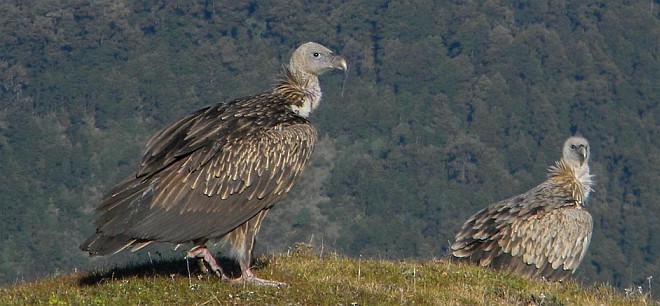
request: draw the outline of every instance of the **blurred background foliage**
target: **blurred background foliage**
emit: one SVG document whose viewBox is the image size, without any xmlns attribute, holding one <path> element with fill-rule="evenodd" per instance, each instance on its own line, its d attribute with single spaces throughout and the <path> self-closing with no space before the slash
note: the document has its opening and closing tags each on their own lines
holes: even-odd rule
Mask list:
<svg viewBox="0 0 660 306">
<path fill-rule="evenodd" d="M 621 288 L 643 283 L 650 276 L 660 277 L 660 224 L 659 91 L 658 43 L 660 39 L 658 1 L 543 1 L 539 0 L 429 1 L 254 1 L 238 4 L 227 1 L 73 1 L 4 1 L 0 3 L 0 159 L 0 282 L 8 283 L 61 272 L 183 254 L 166 246 L 136 253 L 91 260 L 77 248 L 80 242 L 93 232 L 94 209 L 103 193 L 135 170 L 149 136 L 178 117 L 206 105 L 270 89 L 295 46 L 306 41 L 319 41 L 348 59 L 350 69 L 344 90 L 340 74 L 323 76 L 324 102 L 312 116 L 320 135 L 315 156 L 291 194 L 273 210 L 265 222 L 258 243 L 259 253 L 285 252 L 297 241 L 311 242 L 321 249 L 354 256 L 389 258 L 447 257 L 449 241 L 469 215 L 493 202 L 521 193 L 544 180 L 547 168 L 559 158 L 562 141 L 577 131 L 592 144 L 591 168 L 597 183 L 588 208 L 594 217 L 595 232 L 589 252 L 577 276 L 586 283 L 607 282 Z"/>
</svg>

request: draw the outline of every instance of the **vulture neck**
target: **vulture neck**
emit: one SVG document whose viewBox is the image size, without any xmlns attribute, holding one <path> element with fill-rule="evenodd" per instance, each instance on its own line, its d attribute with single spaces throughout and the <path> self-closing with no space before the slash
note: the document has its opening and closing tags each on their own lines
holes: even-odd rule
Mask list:
<svg viewBox="0 0 660 306">
<path fill-rule="evenodd" d="M 581 165 L 572 165 L 563 159 L 562 159 L 556 163 L 556 165 L 550 168 L 550 179 L 556 181 L 564 188 L 570 191 L 572 197 L 580 207 L 584 207 L 587 199 L 592 189 L 592 175 L 590 175 L 588 165 L 585 163 Z"/>
<path fill-rule="evenodd" d="M 275 88 L 274 92 L 283 95 L 287 101 L 289 101 L 291 109 L 300 116 L 306 118 L 310 115 L 313 110 L 317 108 L 320 103 L 322 95 L 319 81 L 317 75 L 303 72 L 295 73 L 285 68 L 285 74 L 282 80 Z"/>
</svg>

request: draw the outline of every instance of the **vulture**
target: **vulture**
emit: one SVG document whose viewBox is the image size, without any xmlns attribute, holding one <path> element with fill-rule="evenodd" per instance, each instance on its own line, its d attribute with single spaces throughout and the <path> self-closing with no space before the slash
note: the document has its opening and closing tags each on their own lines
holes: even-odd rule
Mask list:
<svg viewBox="0 0 660 306">
<path fill-rule="evenodd" d="M 588 141 L 580 136 L 574 136 L 567 139 L 563 145 L 562 158 L 549 168 L 548 178 L 541 184 L 520 195 L 492 204 L 471 216 L 455 236 L 455 241 L 451 246 L 452 256 L 485 267 L 490 267 L 521 274 L 529 278 L 545 279 L 549 281 L 561 281 L 575 272 L 583 259 L 590 243 L 593 227 L 592 217 L 585 207 L 586 201 L 592 189 L 592 176 L 589 172 L 588 164 L 590 149 Z"/>
<path fill-rule="evenodd" d="M 267 213 L 291 188 L 309 159 L 317 139 L 317 131 L 307 118 L 319 105 L 322 95 L 318 76 L 332 69 L 348 70 L 346 60 L 318 43 L 308 42 L 298 47 L 293 53 L 280 81 L 270 91 L 205 107 L 186 116 L 157 132 L 147 143 L 146 150 L 136 173 L 117 185 L 104 195 L 97 209 L 96 231 L 79 247 L 93 256 L 115 254 L 127 248 L 135 251 L 153 242 L 165 242 L 178 245 L 192 243 L 192 247 L 187 253 L 186 258 L 197 260 L 204 272 L 212 271 L 225 281 L 253 283 L 263 285 L 280 285 L 284 283 L 257 278 L 252 272 L 250 264 L 255 238 Z M 231 257 L 238 261 L 241 271 L 241 277 L 232 279 L 224 272 L 207 247 L 207 243 L 227 243 Z"/>
</svg>

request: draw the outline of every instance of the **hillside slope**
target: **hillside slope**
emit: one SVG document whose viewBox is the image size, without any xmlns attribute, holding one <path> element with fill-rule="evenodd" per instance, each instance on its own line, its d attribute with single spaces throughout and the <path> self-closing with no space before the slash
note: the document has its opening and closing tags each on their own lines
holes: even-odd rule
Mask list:
<svg viewBox="0 0 660 306">
<path fill-rule="evenodd" d="M 286 282 L 290 285 L 282 288 L 262 287 L 247 285 L 232 285 L 218 281 L 216 277 L 201 276 L 193 270 L 192 277 L 188 276 L 185 261 L 155 263 L 94 273 L 78 273 L 57 277 L 48 277 L 37 281 L 0 288 L 3 303 L 14 304 L 95 305 L 140 304 L 204 305 L 227 304 L 242 305 L 246 304 L 311 305 L 382 305 L 387 304 L 488 305 L 657 305 L 644 294 L 634 294 L 626 297 L 607 286 L 583 287 L 572 281 L 562 284 L 527 280 L 517 276 L 451 262 L 446 260 L 401 261 L 353 259 L 333 254 L 322 257 L 310 255 L 307 245 L 298 245 L 297 251 L 257 260 L 257 271 L 259 276 Z"/>
</svg>

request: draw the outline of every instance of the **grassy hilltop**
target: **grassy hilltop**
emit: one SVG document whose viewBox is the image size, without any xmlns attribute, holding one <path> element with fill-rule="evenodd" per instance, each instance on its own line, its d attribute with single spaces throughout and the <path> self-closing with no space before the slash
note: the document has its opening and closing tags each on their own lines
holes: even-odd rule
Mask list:
<svg viewBox="0 0 660 306">
<path fill-rule="evenodd" d="M 442 259 L 434 259 L 421 261 L 409 260 L 396 261 L 358 258 L 354 259 L 331 253 L 324 256 L 313 256 L 305 245 L 298 245 L 297 251 L 256 260 L 256 272 L 260 277 L 287 282 L 289 287 L 278 288 L 247 285 L 231 285 L 220 281 L 214 276 L 202 276 L 194 271 L 189 276 L 185 262 L 180 260 L 167 262 L 152 263 L 136 266 L 89 273 L 80 272 L 58 277 L 49 277 L 32 282 L 16 284 L 8 287 L 0 288 L 3 303 L 16 304 L 86 305 L 147 304 L 211 305 L 219 304 L 254 305 L 274 304 L 283 305 L 375 305 L 379 304 L 496 305 L 659 305 L 644 294 L 631 294 L 625 296 L 606 285 L 583 287 L 572 280 L 562 284 L 528 280 L 518 276 L 461 264 Z"/>
</svg>

